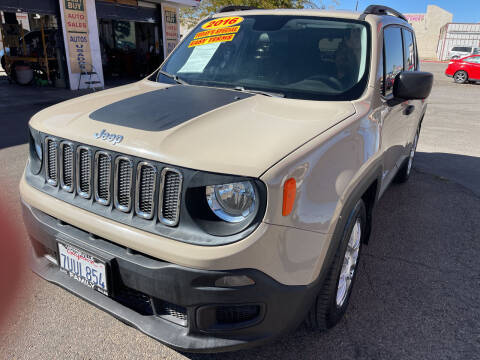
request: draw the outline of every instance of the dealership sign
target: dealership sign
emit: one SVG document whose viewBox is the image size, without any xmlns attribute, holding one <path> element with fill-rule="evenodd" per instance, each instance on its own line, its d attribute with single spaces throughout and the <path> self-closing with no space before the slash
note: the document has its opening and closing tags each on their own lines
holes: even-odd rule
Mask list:
<svg viewBox="0 0 480 360">
<path fill-rule="evenodd" d="M 178 18 L 177 8 L 170 6 L 161 3 L 162 15 L 163 38 L 164 48 L 164 57 L 166 58 L 175 47 L 178 44 L 180 36 Z"/>
<path fill-rule="evenodd" d="M 69 53 L 70 71 L 73 73 L 78 73 L 87 71 L 91 71 L 90 66 L 92 62 L 89 40 L 88 23 L 88 19 L 85 0 L 62 0 L 64 8 L 64 23 L 67 35 L 66 42 L 68 43 Z"/>
<path fill-rule="evenodd" d="M 60 6 L 64 40 L 67 59 L 68 72 L 70 84 L 70 88 L 73 90 L 90 87 L 86 82 L 90 81 L 88 76 L 81 76 L 82 73 L 96 73 L 94 80 L 99 81 L 98 86 L 103 86 L 103 75 L 98 32 L 98 27 L 96 19 L 96 13 L 95 0 L 59 0 Z"/>
<path fill-rule="evenodd" d="M 404 15 L 408 21 L 408 22 L 413 23 L 424 22 L 425 20 L 425 14 L 404 14 Z"/>
</svg>

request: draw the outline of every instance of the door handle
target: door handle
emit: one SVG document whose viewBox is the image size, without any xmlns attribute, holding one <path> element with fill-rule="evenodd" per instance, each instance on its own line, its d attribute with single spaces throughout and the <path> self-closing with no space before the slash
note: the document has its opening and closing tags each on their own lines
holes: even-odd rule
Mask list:
<svg viewBox="0 0 480 360">
<path fill-rule="evenodd" d="M 408 105 L 404 110 L 404 115 L 405 115 L 409 116 L 408 115 L 412 114 L 415 109 L 415 106 L 413 105 Z"/>
</svg>

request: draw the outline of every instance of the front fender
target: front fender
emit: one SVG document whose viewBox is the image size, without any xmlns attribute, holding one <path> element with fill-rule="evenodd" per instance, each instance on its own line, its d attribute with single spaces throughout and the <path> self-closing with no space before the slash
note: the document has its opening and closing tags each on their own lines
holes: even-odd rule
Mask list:
<svg viewBox="0 0 480 360">
<path fill-rule="evenodd" d="M 352 116 L 318 136 L 288 156 L 264 173 L 261 178 L 267 185 L 268 191 L 268 204 L 264 222 L 328 234 L 333 233 L 339 216 L 342 209 L 350 197 L 360 189 L 366 190 L 373 181 L 381 176 L 383 165 L 380 150 L 380 121 L 369 112 L 369 108 L 365 107 Z M 283 189 L 285 181 L 290 178 L 295 178 L 297 185 L 296 198 L 292 212 L 287 216 L 282 216 Z"/>
</svg>

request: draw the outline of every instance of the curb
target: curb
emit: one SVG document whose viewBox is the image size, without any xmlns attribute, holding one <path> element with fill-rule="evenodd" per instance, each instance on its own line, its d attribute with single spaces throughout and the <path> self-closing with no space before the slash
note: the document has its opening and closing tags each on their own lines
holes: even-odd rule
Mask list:
<svg viewBox="0 0 480 360">
<path fill-rule="evenodd" d="M 446 61 L 436 60 L 423 59 L 422 61 L 421 59 L 421 62 L 430 63 L 439 63 L 446 64 L 450 62 L 447 59 Z"/>
</svg>

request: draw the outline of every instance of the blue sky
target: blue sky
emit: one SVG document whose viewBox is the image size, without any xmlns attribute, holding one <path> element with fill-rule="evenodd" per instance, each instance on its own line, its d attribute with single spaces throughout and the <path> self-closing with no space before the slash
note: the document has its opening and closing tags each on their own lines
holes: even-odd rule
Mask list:
<svg viewBox="0 0 480 360">
<path fill-rule="evenodd" d="M 394 8 L 399 11 L 405 13 L 425 13 L 426 11 L 427 5 L 436 5 L 450 12 L 454 15 L 453 22 L 480 22 L 480 0 L 427 0 L 359 0 L 359 10 L 364 10 L 368 5 L 373 4 L 385 5 Z M 339 0 L 340 5 L 336 8 L 350 10 L 355 9 L 356 0 Z M 329 5 L 334 2 L 330 0 L 324 0 L 325 5 Z"/>
</svg>

